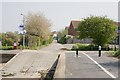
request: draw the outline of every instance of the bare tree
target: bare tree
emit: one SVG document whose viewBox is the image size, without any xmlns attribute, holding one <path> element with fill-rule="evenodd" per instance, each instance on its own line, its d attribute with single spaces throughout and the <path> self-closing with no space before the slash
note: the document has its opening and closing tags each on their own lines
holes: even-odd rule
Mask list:
<svg viewBox="0 0 120 80">
<path fill-rule="evenodd" d="M 49 20 L 41 13 L 40 14 L 36 13 L 29 13 L 26 17 L 26 29 L 28 34 L 36 35 L 43 39 L 48 39 L 50 35 L 51 30 L 50 32 L 50 30 L 51 24 Z"/>
</svg>

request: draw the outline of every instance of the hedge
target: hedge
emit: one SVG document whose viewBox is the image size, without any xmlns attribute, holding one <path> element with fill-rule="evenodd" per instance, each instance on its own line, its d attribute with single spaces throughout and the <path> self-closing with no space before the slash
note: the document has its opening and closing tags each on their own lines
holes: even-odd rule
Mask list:
<svg viewBox="0 0 120 80">
<path fill-rule="evenodd" d="M 71 50 L 76 50 L 78 46 L 78 50 L 85 51 L 97 51 L 98 50 L 98 46 L 97 46 L 93 44 L 89 44 L 91 45 L 76 43 L 78 44 L 73 45 Z M 101 48 L 103 49 L 101 50 L 105 51 L 114 50 L 113 48 L 108 48 L 110 47 L 106 46 Z"/>
<path fill-rule="evenodd" d="M 13 46 L 2 46 L 2 50 L 13 50 Z"/>
</svg>

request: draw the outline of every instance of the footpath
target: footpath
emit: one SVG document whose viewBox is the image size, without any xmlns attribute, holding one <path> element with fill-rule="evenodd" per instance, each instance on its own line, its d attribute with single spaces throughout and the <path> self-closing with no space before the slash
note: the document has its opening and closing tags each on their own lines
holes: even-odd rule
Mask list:
<svg viewBox="0 0 120 80">
<path fill-rule="evenodd" d="M 42 50 L 24 50 L 16 55 L 8 62 L 7 62 L 0 72 L 1 72 L 2 78 L 2 80 L 38 80 L 44 77 L 53 66 L 53 65 L 56 61 L 58 58 L 59 53 L 60 55 L 60 47 L 61 49 L 62 45 L 56 43 L 52 43 L 52 44 L 46 47 L 41 49 Z"/>
</svg>

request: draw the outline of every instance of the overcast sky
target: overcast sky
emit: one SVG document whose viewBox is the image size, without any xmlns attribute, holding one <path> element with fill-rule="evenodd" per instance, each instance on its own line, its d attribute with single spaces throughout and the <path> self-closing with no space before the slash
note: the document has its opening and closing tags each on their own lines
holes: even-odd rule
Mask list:
<svg viewBox="0 0 120 80">
<path fill-rule="evenodd" d="M 2 17 L 1 21 L 0 26 L 2 26 L 2 30 L 0 27 L 0 31 L 4 32 L 11 31 L 19 31 L 19 26 L 22 22 L 22 16 L 20 14 L 22 13 L 26 15 L 30 12 L 37 13 L 42 12 L 46 17 L 47 18 L 52 22 L 52 26 L 51 29 L 52 31 L 57 30 L 57 31 L 63 29 L 64 29 L 65 26 L 69 26 L 70 21 L 73 20 L 79 20 L 88 16 L 93 15 L 102 16 L 106 16 L 114 20 L 114 21 L 118 21 L 118 4 L 117 0 L 111 0 L 108 2 L 104 2 L 105 0 L 102 2 L 97 2 L 91 1 L 87 2 L 53 2 L 55 1 L 51 2 L 14 2 L 16 0 L 13 0 L 13 2 L 7 2 L 9 0 L 6 0 L 2 2 L 2 7 L 0 2 L 0 11 L 1 9 L 0 17 Z"/>
</svg>

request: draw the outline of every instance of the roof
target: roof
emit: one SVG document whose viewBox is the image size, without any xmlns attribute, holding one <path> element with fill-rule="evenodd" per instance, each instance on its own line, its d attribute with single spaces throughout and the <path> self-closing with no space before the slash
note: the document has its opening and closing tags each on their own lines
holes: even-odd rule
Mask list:
<svg viewBox="0 0 120 80">
<path fill-rule="evenodd" d="M 70 24 L 72 24 L 74 28 L 77 28 L 79 23 L 80 23 L 80 21 L 72 20 Z"/>
<path fill-rule="evenodd" d="M 119 26 L 120 24 L 120 22 L 114 22 L 115 24 Z"/>
<path fill-rule="evenodd" d="M 81 22 L 78 20 L 73 20 L 70 22 L 70 26 L 72 24 L 74 28 L 77 28 L 79 23 Z M 120 22 L 113 22 L 117 25 L 120 25 Z"/>
</svg>

